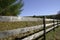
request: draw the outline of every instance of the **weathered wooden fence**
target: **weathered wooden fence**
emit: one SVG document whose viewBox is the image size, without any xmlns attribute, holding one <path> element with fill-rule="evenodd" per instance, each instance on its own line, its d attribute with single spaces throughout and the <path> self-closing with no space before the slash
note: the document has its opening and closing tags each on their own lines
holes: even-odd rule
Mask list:
<svg viewBox="0 0 60 40">
<path fill-rule="evenodd" d="M 60 23 L 59 24 L 59 20 L 54 20 L 56 19 L 51 20 L 53 21 L 50 25 L 46 26 L 47 24 L 45 22 L 46 20 L 44 16 L 43 17 L 43 27 L 41 26 L 43 29 L 42 30 L 35 33 L 31 35 L 23 37 L 24 38 L 16 38 L 16 40 L 36 40 L 42 36 L 44 37 L 43 40 L 46 40 L 46 33 L 50 32 L 52 30 L 56 31 L 55 30 L 55 28 L 59 27 Z M 52 24 L 52 27 L 47 29 L 46 28 L 46 27 L 51 26 Z"/>
<path fill-rule="evenodd" d="M 50 31 L 55 29 L 56 28 L 60 25 L 59 22 L 60 20 L 53 19 L 51 20 L 47 20 L 50 21 L 54 21 L 52 23 L 46 24 L 46 22 L 47 18 L 46 20 L 44 16 L 43 18 L 43 24 L 41 25 L 29 27 L 16 29 L 5 31 L 1 31 L 0 34 L 0 38 L 2 39 L 6 37 L 7 37 L 18 34 L 23 33 L 24 33 L 35 30 L 39 30 L 39 31 L 36 32 L 22 37 L 21 38 L 15 37 L 15 39 L 13 40 L 36 40 L 42 36 L 44 37 L 43 40 L 46 40 L 45 36 L 46 38 L 46 33 Z M 50 28 L 46 28 L 49 26 L 52 26 Z M 42 30 L 40 30 L 40 29 L 41 29 Z"/>
</svg>

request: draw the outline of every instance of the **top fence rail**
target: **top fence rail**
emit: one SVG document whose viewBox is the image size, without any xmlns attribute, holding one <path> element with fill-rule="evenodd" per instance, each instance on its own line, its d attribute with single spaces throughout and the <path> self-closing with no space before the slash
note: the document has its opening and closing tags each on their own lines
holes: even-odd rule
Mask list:
<svg viewBox="0 0 60 40">
<path fill-rule="evenodd" d="M 0 16 L 0 21 L 6 21 L 10 22 L 15 21 L 39 21 L 44 19 L 42 18 L 36 18 L 28 17 L 24 17 L 12 16 Z M 53 21 L 53 19 L 47 19 L 47 18 L 44 20 L 49 21 Z"/>
</svg>

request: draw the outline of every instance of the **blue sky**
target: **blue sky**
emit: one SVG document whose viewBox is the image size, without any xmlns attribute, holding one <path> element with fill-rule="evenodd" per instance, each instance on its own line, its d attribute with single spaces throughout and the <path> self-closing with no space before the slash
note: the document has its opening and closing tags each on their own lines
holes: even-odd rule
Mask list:
<svg viewBox="0 0 60 40">
<path fill-rule="evenodd" d="M 22 9 L 23 9 L 23 10 L 20 15 L 21 16 L 29 16 L 38 15 L 36 16 L 43 15 L 49 15 L 56 14 L 60 9 L 60 0 L 22 0 L 24 1 L 24 5 Z"/>
</svg>

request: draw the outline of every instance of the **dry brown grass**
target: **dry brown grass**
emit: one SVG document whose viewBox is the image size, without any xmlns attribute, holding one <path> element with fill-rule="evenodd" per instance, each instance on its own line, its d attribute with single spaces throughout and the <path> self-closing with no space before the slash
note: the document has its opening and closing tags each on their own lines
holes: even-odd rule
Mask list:
<svg viewBox="0 0 60 40">
<path fill-rule="evenodd" d="M 20 28 L 33 26 L 39 25 L 44 23 L 41 21 L 35 21 L 37 22 L 33 21 L 22 21 L 20 22 L 0 22 L 0 31 L 9 30 Z M 49 23 L 51 22 L 47 22 L 45 23 Z"/>
</svg>

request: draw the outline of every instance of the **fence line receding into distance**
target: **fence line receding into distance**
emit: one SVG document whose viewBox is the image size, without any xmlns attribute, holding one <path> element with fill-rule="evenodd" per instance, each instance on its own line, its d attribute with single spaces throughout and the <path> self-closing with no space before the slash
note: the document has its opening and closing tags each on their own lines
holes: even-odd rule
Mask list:
<svg viewBox="0 0 60 40">
<path fill-rule="evenodd" d="M 37 21 L 43 20 L 43 24 L 42 25 L 32 26 L 32 27 L 25 27 L 25 28 L 13 29 L 14 30 L 2 31 L 0 32 L 0 38 L 5 38 L 5 37 L 11 36 L 16 34 L 19 34 L 19 33 L 24 33 L 29 31 L 37 30 L 37 29 L 43 29 L 40 31 L 36 33 L 33 34 L 22 38 L 18 38 L 14 40 L 20 39 L 20 40 L 32 40 L 32 39 L 35 39 L 38 38 L 38 37 L 43 35 L 44 36 L 44 40 L 45 40 L 45 36 L 47 32 L 48 32 L 59 26 L 60 24 L 59 24 L 59 21 L 57 19 L 45 19 L 45 17 L 42 18 L 29 18 L 29 17 L 26 17 L 26 18 L 23 17 L 21 18 L 21 17 L 18 18 L 17 17 L 14 17 L 12 18 L 12 17 L 10 17 L 11 18 L 11 20 L 10 19 L 8 19 L 9 17 L 7 17 L 7 22 L 9 20 L 11 21 L 13 19 L 14 22 L 15 18 L 19 19 L 20 22 L 20 18 L 26 21 L 27 20 L 27 21 L 30 20 L 31 21 L 31 19 L 33 19 L 33 22 L 36 19 Z M 52 23 L 49 23 L 49 24 L 45 24 L 45 21 L 54 21 Z M 2 20 L 4 21 L 3 19 L 5 18 L 0 16 L 0 22 Z M 51 27 L 50 28 L 46 29 L 46 27 L 51 26 L 51 25 L 54 25 Z M 6 19 L 6 16 L 5 19 Z M 25 20 L 25 19 L 27 19 Z M 13 18 L 14 18 L 14 19 Z"/>
</svg>

